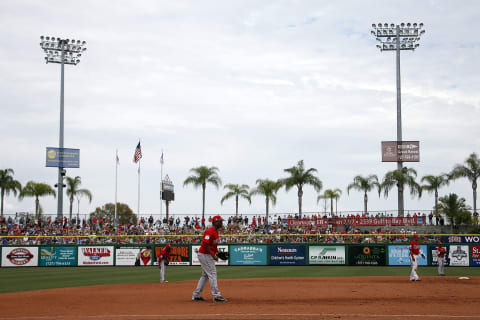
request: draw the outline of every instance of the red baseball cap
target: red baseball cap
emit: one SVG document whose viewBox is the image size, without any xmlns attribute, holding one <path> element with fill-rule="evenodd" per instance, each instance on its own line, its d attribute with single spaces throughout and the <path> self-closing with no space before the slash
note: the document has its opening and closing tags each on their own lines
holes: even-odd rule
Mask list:
<svg viewBox="0 0 480 320">
<path fill-rule="evenodd" d="M 215 215 L 212 219 L 212 223 L 214 223 L 218 221 L 223 221 L 222 217 L 218 215 L 216 217 Z"/>
</svg>

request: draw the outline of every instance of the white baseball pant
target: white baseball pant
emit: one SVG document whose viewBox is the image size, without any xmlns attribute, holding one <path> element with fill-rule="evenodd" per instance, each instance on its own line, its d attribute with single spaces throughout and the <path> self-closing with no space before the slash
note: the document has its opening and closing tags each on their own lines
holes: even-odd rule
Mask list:
<svg viewBox="0 0 480 320">
<path fill-rule="evenodd" d="M 209 281 L 211 292 L 213 297 L 220 297 L 221 294 L 218 288 L 217 281 L 217 276 L 215 262 L 213 258 L 210 254 L 206 254 L 198 253 L 198 258 L 201 265 L 202 271 L 202 275 L 199 281 L 196 289 L 193 294 L 193 297 L 200 297 L 205 285 Z"/>
</svg>

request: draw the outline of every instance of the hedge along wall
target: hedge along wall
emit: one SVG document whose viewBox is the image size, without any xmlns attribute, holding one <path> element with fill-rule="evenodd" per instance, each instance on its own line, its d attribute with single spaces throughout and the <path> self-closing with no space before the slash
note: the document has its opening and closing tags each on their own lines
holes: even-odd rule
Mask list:
<svg viewBox="0 0 480 320">
<path fill-rule="evenodd" d="M 410 266 L 408 244 L 391 245 L 373 244 L 276 244 L 232 244 L 218 246 L 220 251 L 226 251 L 230 253 L 229 261 L 218 261 L 218 265 L 250 266 L 254 265 L 275 266 L 298 265 L 339 265 L 362 266 Z M 55 267 L 76 266 L 80 267 L 97 266 L 146 266 L 159 265 L 156 257 L 164 246 L 157 244 L 143 244 L 139 245 L 91 245 L 19 246 L 1 246 L 1 267 Z M 450 243 L 443 246 L 447 249 L 446 266 L 480 266 L 480 244 L 456 243 Z M 170 265 L 199 265 L 198 258 L 199 245 L 172 245 L 170 257 Z M 425 259 L 420 258 L 419 264 L 425 266 L 437 266 L 436 245 L 421 245 L 421 249 L 425 254 Z"/>
</svg>

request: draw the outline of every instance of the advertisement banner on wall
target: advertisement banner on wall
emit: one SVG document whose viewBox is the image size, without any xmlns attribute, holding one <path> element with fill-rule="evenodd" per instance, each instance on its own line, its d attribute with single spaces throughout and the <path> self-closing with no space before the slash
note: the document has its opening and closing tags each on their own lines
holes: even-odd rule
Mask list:
<svg viewBox="0 0 480 320">
<path fill-rule="evenodd" d="M 19 267 L 38 266 L 38 247 L 1 247 L 2 252 L 1 265 L 3 267 Z"/>
<path fill-rule="evenodd" d="M 428 248 L 430 254 L 429 261 L 430 262 L 429 264 L 433 266 L 438 266 L 438 263 L 437 258 L 438 260 L 437 253 L 437 246 L 433 245 L 429 245 Z M 445 266 L 449 266 L 450 265 L 449 252 L 449 246 L 442 246 L 446 251 L 446 253 L 444 257 L 445 265 Z"/>
<path fill-rule="evenodd" d="M 388 265 L 399 266 L 411 266 L 410 257 L 410 249 L 409 251 L 410 246 L 407 244 L 403 245 L 389 245 L 388 248 L 389 261 Z M 419 254 L 419 261 L 418 265 L 422 266 L 426 266 L 428 262 L 427 259 L 427 245 L 421 245 L 420 248 L 421 252 L 423 252 L 426 258 L 422 258 Z"/>
<path fill-rule="evenodd" d="M 54 247 L 40 247 L 40 261 L 39 266 L 47 266 L 49 267 L 54 266 L 77 266 L 76 256 L 77 257 L 77 247 Z"/>
<path fill-rule="evenodd" d="M 78 249 L 78 266 L 113 266 L 114 262 L 114 246 L 79 246 Z"/>
<path fill-rule="evenodd" d="M 472 266 L 480 266 L 480 246 L 471 246 L 472 262 Z"/>
<path fill-rule="evenodd" d="M 361 265 L 382 266 L 386 266 L 386 247 L 378 245 L 366 246 L 362 245 L 356 246 L 350 246 L 348 249 L 349 265 Z"/>
<path fill-rule="evenodd" d="M 115 251 L 115 265 L 120 266 L 147 266 L 152 264 L 152 250 L 147 247 L 117 247 Z"/>
<path fill-rule="evenodd" d="M 345 246 L 309 246 L 309 264 L 326 264 L 330 265 L 339 264 L 346 264 Z"/>
<path fill-rule="evenodd" d="M 467 243 L 480 244 L 480 236 L 474 236 L 476 235 L 470 236 L 460 236 L 454 235 L 456 236 L 446 236 L 445 238 L 445 242 L 448 243 Z"/>
<path fill-rule="evenodd" d="M 230 265 L 267 265 L 267 246 L 263 245 L 230 245 Z"/>
<path fill-rule="evenodd" d="M 271 245 L 269 247 L 270 265 L 306 265 L 306 245 Z"/>
<path fill-rule="evenodd" d="M 188 246 L 171 246 L 169 265 L 190 265 L 190 261 L 189 248 Z M 158 261 L 157 257 L 159 256 L 160 252 L 164 247 L 165 246 L 161 246 L 159 247 L 155 247 L 155 260 L 154 264 L 158 266 Z"/>
<path fill-rule="evenodd" d="M 200 265 L 200 263 L 198 259 L 198 251 L 200 247 L 199 245 L 194 245 L 196 246 L 192 246 L 192 265 Z M 219 251 L 222 251 L 229 252 L 228 245 L 218 245 L 217 247 Z M 217 265 L 229 265 L 228 260 L 222 260 L 220 259 L 216 262 L 214 263 Z"/>
<path fill-rule="evenodd" d="M 469 247 L 466 245 L 450 245 L 448 256 L 450 260 L 450 266 L 469 266 Z"/>
</svg>

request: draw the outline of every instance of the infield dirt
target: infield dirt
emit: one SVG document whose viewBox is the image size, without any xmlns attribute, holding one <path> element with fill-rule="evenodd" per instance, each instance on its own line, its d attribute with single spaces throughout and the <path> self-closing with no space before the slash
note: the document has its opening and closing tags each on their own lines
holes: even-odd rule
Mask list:
<svg viewBox="0 0 480 320">
<path fill-rule="evenodd" d="M 473 277 L 469 280 L 460 280 L 456 277 L 425 277 L 421 282 L 410 282 L 407 277 L 359 277 L 331 278 L 299 278 L 219 280 L 219 286 L 223 296 L 230 300 L 225 303 L 213 303 L 208 284 L 205 288 L 203 296 L 207 301 L 192 301 L 191 297 L 197 281 L 170 282 L 165 284 L 156 283 L 92 286 L 0 294 L 0 319 L 67 319 L 71 320 L 84 319 L 357 319 L 480 319 L 480 277 Z"/>
</svg>

